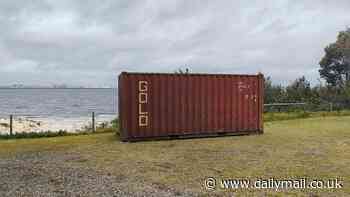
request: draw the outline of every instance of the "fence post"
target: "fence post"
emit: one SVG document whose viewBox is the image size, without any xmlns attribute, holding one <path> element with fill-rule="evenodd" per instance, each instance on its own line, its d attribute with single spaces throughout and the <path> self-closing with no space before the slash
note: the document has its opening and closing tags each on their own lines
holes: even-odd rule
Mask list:
<svg viewBox="0 0 350 197">
<path fill-rule="evenodd" d="M 10 115 L 10 136 L 14 135 L 13 134 L 13 115 Z"/>
<path fill-rule="evenodd" d="M 95 124 L 95 112 L 92 112 L 92 132 L 95 132 L 96 131 Z"/>
<path fill-rule="evenodd" d="M 331 101 L 330 106 L 330 112 L 334 111 L 333 110 L 333 103 Z"/>
</svg>

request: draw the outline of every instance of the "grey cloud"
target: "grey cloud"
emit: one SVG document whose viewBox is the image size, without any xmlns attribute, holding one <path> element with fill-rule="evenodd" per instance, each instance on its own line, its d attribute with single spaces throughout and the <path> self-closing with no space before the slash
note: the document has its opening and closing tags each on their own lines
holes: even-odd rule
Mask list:
<svg viewBox="0 0 350 197">
<path fill-rule="evenodd" d="M 314 82 L 318 79 L 318 62 L 323 54 L 323 48 L 335 39 L 338 31 L 343 30 L 350 22 L 349 8 L 350 1 L 340 0 L 336 2 L 316 0 L 310 1 L 193 1 L 180 0 L 174 1 L 135 1 L 91 0 L 59 1 L 49 0 L 43 1 L 35 0 L 31 1 L 7 0 L 0 2 L 0 27 L 2 31 L 0 35 L 0 73 L 7 76 L 0 78 L 0 84 L 18 82 L 29 84 L 64 82 L 79 85 L 95 86 L 115 84 L 116 75 L 123 70 L 146 72 L 172 72 L 180 67 L 190 66 L 193 72 L 207 72 L 252 73 L 263 72 L 271 76 L 278 83 L 285 83 L 304 74 Z"/>
</svg>

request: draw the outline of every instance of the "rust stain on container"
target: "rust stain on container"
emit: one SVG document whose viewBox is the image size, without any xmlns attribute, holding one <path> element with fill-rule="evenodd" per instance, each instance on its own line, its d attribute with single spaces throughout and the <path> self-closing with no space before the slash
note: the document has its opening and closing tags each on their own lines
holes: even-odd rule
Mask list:
<svg viewBox="0 0 350 197">
<path fill-rule="evenodd" d="M 124 141 L 132 141 L 163 138 L 190 137 L 246 134 L 257 133 L 263 133 L 263 120 L 262 116 L 263 112 L 264 78 L 262 74 L 254 75 L 199 74 L 168 74 L 146 73 L 130 73 L 124 72 L 120 74 L 118 83 L 119 93 L 119 111 L 121 138 Z"/>
</svg>

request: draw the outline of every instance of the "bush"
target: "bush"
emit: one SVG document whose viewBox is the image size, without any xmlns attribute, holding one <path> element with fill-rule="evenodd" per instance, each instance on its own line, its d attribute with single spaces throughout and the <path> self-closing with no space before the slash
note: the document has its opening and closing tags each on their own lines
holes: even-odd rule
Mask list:
<svg viewBox="0 0 350 197">
<path fill-rule="evenodd" d="M 119 119 L 115 118 L 117 119 L 112 120 L 111 123 L 113 128 L 119 128 Z"/>
<path fill-rule="evenodd" d="M 115 131 L 117 136 L 121 135 L 120 134 L 119 125 L 119 119 L 117 118 L 111 121 L 112 127 Z"/>
<path fill-rule="evenodd" d="M 76 133 L 68 133 L 67 131 L 61 130 L 57 132 L 48 131 L 44 132 L 38 132 L 20 133 L 15 133 L 12 135 L 8 134 L 2 135 L 0 135 L 0 139 L 12 139 L 29 138 L 35 138 L 52 137 L 63 136 L 72 135 L 76 135 Z"/>
</svg>

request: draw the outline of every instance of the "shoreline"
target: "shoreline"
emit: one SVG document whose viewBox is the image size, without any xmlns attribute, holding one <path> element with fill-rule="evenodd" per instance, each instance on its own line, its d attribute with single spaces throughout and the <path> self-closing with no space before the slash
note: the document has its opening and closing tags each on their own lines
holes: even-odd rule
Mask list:
<svg viewBox="0 0 350 197">
<path fill-rule="evenodd" d="M 116 88 L 111 87 L 109 88 L 92 88 L 94 87 L 88 88 L 73 87 L 69 88 L 70 87 L 64 88 L 59 88 L 43 87 L 26 87 L 18 88 L 4 87 L 0 87 L 0 89 L 118 89 Z"/>
<path fill-rule="evenodd" d="M 92 122 L 91 117 L 87 116 L 83 116 L 81 117 L 14 117 L 13 122 L 13 133 L 30 133 L 34 132 L 37 133 L 50 131 L 53 132 L 65 131 L 69 133 L 77 133 L 85 131 L 91 128 Z M 111 127 L 111 121 L 117 117 L 114 115 L 101 115 L 96 117 L 95 122 L 95 126 L 97 127 L 104 124 L 105 127 Z M 0 118 L 0 135 L 10 134 L 10 127 L 9 129 L 10 119 L 8 118 Z"/>
</svg>

